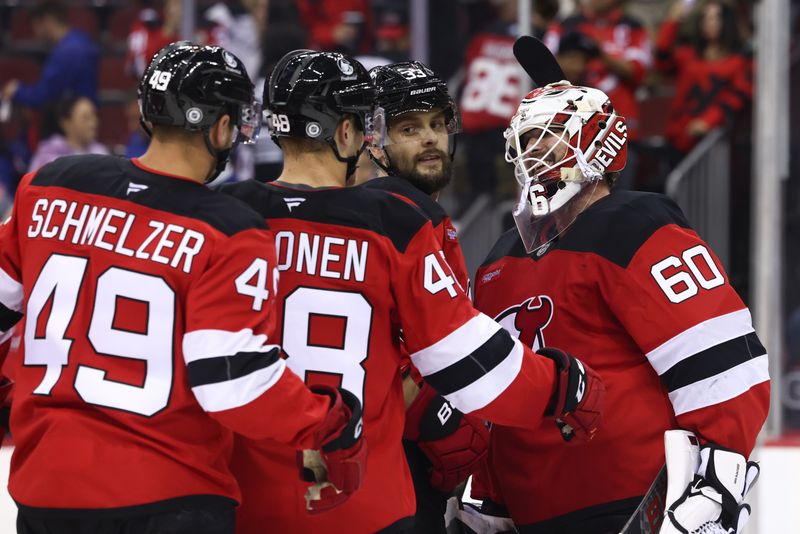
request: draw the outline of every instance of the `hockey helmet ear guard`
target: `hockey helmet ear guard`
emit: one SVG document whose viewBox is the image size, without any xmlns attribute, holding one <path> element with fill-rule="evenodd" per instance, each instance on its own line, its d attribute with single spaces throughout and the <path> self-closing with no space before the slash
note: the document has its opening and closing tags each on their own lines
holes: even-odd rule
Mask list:
<svg viewBox="0 0 800 534">
<path fill-rule="evenodd" d="M 338 160 L 347 164 L 346 177 L 351 176 L 355 171 L 358 159 L 367 144 L 365 140 L 355 155 L 342 156 L 334 138 L 336 130 L 343 119 L 353 117 L 361 131 L 367 131 L 369 118 L 372 114 L 375 100 L 375 89 L 366 70 L 360 62 L 348 56 L 333 52 L 316 52 L 309 50 L 296 50 L 285 55 L 277 64 L 264 88 L 264 101 L 268 111 L 268 125 L 272 139 L 279 143 L 281 137 L 317 139 L 328 144 Z"/>
<path fill-rule="evenodd" d="M 375 90 L 365 68 L 356 60 L 342 54 L 331 52 L 317 52 L 309 50 L 296 50 L 287 54 L 278 62 L 264 88 L 264 103 L 267 113 L 269 130 L 273 138 L 290 137 L 317 139 L 331 143 L 340 121 L 348 116 L 355 116 L 359 129 L 365 129 L 366 118 L 372 114 L 375 100 Z"/>
<path fill-rule="evenodd" d="M 254 87 L 241 61 L 233 54 L 218 46 L 199 46 L 184 40 L 163 47 L 152 59 L 139 83 L 137 90 L 142 124 L 149 135 L 153 125 L 175 126 L 191 131 L 202 132 L 208 150 L 217 160 L 215 172 L 208 180 L 214 179 L 224 167 L 231 149 L 217 149 L 212 146 L 209 137 L 209 130 L 223 114 L 229 114 L 234 130 L 234 144 L 255 142 L 260 128 L 261 120 L 261 105 L 255 100 Z"/>
<path fill-rule="evenodd" d="M 551 241 L 570 226 L 579 213 L 588 205 L 593 191 L 606 173 L 624 169 L 627 153 L 627 130 L 624 118 L 616 114 L 606 94 L 596 89 L 576 86 L 563 81 L 534 90 L 523 99 L 504 134 L 506 141 L 505 160 L 514 165 L 515 176 L 521 187 L 521 196 L 513 214 L 527 251 L 534 252 Z"/>
</svg>

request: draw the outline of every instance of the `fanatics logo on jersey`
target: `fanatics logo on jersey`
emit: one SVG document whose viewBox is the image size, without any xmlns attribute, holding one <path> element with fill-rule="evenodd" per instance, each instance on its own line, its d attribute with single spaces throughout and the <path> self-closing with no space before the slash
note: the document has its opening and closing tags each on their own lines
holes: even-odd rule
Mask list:
<svg viewBox="0 0 800 534">
<path fill-rule="evenodd" d="M 520 304 L 508 308 L 496 316 L 495 320 L 511 334 L 519 338 L 521 342 L 535 351 L 546 346 L 544 336 L 544 331 L 551 321 L 554 313 L 554 305 L 550 296 L 542 295 L 529 298 Z"/>
<path fill-rule="evenodd" d="M 133 182 L 129 182 L 126 194 L 129 195 L 132 193 L 135 193 L 143 191 L 149 188 L 147 187 L 149 186 L 142 184 L 138 184 Z"/>
<path fill-rule="evenodd" d="M 301 205 L 306 199 L 302 197 L 294 197 L 290 198 L 288 197 L 283 199 L 284 200 L 289 211 L 291 212 L 293 208 Z"/>
</svg>

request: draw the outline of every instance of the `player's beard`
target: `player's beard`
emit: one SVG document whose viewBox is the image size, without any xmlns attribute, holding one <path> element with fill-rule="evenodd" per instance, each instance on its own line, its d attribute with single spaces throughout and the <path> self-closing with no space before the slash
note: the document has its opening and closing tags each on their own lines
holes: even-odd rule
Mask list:
<svg viewBox="0 0 800 534">
<path fill-rule="evenodd" d="M 415 156 L 412 161 L 393 162 L 393 166 L 397 169 L 398 176 L 406 180 L 419 189 L 429 195 L 439 192 L 448 185 L 452 178 L 453 165 L 449 154 L 441 150 L 433 149 L 424 152 Z M 435 153 L 439 156 L 441 163 L 441 168 L 436 171 L 421 172 L 417 170 L 418 162 L 418 158 L 430 153 Z"/>
</svg>

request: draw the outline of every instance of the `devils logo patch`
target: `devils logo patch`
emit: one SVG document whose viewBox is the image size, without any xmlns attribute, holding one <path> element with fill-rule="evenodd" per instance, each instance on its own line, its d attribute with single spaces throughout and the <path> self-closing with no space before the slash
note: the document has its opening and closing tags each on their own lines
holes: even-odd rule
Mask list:
<svg viewBox="0 0 800 534">
<path fill-rule="evenodd" d="M 521 342 L 535 351 L 545 346 L 544 331 L 552 319 L 554 307 L 552 299 L 545 295 L 530 297 L 521 304 L 509 307 L 496 316 L 495 320 L 513 335 L 519 338 Z"/>
</svg>

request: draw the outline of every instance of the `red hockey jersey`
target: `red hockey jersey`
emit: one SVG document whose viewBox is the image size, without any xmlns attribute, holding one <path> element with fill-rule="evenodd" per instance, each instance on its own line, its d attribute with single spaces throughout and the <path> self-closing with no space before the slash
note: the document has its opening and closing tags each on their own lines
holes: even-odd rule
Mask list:
<svg viewBox="0 0 800 534">
<path fill-rule="evenodd" d="M 554 23 L 545 36 L 545 42 L 557 53 L 560 37 L 571 32 L 579 32 L 592 38 L 603 52 L 616 59 L 629 63 L 634 70 L 630 80 L 623 80 L 611 70 L 601 58 L 592 58 L 587 66 L 585 85 L 599 89 L 608 95 L 618 113 L 626 118 L 629 136 L 635 140 L 638 136 L 640 111 L 635 92 L 643 80 L 652 62 L 652 55 L 649 36 L 645 27 L 636 19 L 625 14 L 622 9 L 615 9 L 605 15 L 595 15 L 587 11 L 568 17 L 562 23 Z"/>
<path fill-rule="evenodd" d="M 678 427 L 694 431 L 700 438 L 749 455 L 768 410 L 769 388 L 766 352 L 753 329 L 749 312 L 731 286 L 719 261 L 689 225 L 678 207 L 665 196 L 638 192 L 617 192 L 601 199 L 580 214 L 567 233 L 539 255 L 527 255 L 515 228 L 502 236 L 475 277 L 475 304 L 530 347 L 556 346 L 578 356 L 602 376 L 607 392 L 602 426 L 590 443 L 576 447 L 565 446 L 556 430 L 547 424 L 531 432 L 494 425 L 491 438 L 490 459 L 497 499 L 504 502 L 516 524 L 550 526 L 582 516 L 590 506 L 593 514 L 633 511 L 664 462 L 663 432 Z"/>
<path fill-rule="evenodd" d="M 399 368 L 406 348 L 421 375 L 459 410 L 517 426 L 537 427 L 553 390 L 553 365 L 532 353 L 495 323 L 474 308 L 449 271 L 430 221 L 406 200 L 385 191 L 365 187 L 314 189 L 287 188 L 279 185 L 245 182 L 225 188 L 230 193 L 248 202 L 266 217 L 275 233 L 281 282 L 279 294 L 281 338 L 289 366 L 309 383 L 334 382 L 355 393 L 364 405 L 364 435 L 369 448 L 365 483 L 345 504 L 325 514 L 313 516 L 305 512 L 301 501 L 307 485 L 298 479 L 294 450 L 270 441 L 237 440 L 232 465 L 243 489 L 243 504 L 237 514 L 239 533 L 261 533 L 267 524 L 276 532 L 299 533 L 322 531 L 373 532 L 404 521 L 415 513 L 414 491 L 401 443 L 405 413 Z"/>
<path fill-rule="evenodd" d="M 522 82 L 526 74 L 513 55 L 513 46 L 516 36 L 509 33 L 502 33 L 499 27 L 497 30 L 478 33 L 468 44 L 465 53 L 465 77 L 463 90 L 459 105 L 465 133 L 476 133 L 498 128 L 506 128 L 520 101 L 525 93 Z"/>
<path fill-rule="evenodd" d="M 743 54 L 733 53 L 714 61 L 705 60 L 692 45 L 677 45 L 678 23 L 668 19 L 662 25 L 658 34 L 656 53 L 656 67 L 662 72 L 676 75 L 675 94 L 670 105 L 665 135 L 672 145 L 683 153 L 688 153 L 703 137 L 690 135 L 687 128 L 691 121 L 700 119 L 711 129 L 721 126 L 743 108 L 752 98 L 752 60 Z"/>
<path fill-rule="evenodd" d="M 392 192 L 406 198 L 415 204 L 430 220 L 446 260 L 461 288 L 468 292 L 469 286 L 469 277 L 465 261 L 456 230 L 449 216 L 442 206 L 430 196 L 418 189 L 408 181 L 397 177 L 387 176 L 373 179 L 365 183 L 364 187 L 371 187 Z"/>
<path fill-rule="evenodd" d="M 31 508 L 98 509 L 100 513 L 135 513 L 138 507 L 174 506 L 188 498 L 239 500 L 239 490 L 228 464 L 234 438 L 229 428 L 254 438 L 273 438 L 299 448 L 313 446 L 312 431 L 327 415 L 329 398 L 312 394 L 286 366 L 275 343 L 275 296 L 277 277 L 273 238 L 262 219 L 237 200 L 211 191 L 196 182 L 155 173 L 134 161 L 107 156 L 77 156 L 60 159 L 24 177 L 17 193 L 12 217 L 0 227 L 0 342 L 24 314 L 11 424 L 16 446 L 11 462 L 9 490 L 16 503 Z"/>
</svg>

